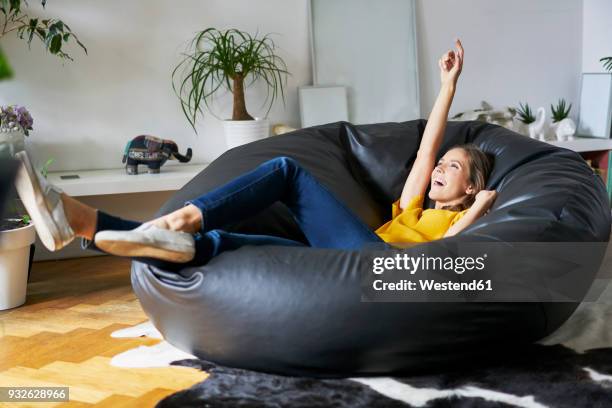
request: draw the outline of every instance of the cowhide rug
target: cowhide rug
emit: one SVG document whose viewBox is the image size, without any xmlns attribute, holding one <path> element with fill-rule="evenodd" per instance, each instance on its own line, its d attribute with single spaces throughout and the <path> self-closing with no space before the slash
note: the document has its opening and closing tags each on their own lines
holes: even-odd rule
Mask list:
<svg viewBox="0 0 612 408">
<path fill-rule="evenodd" d="M 415 407 L 437 408 L 442 407 L 517 407 L 534 408 L 557 407 L 612 407 L 612 289 L 608 288 L 598 303 L 584 303 L 560 329 L 524 353 L 521 358 L 514 358 L 503 365 L 485 368 L 471 368 L 452 373 L 395 378 L 358 378 L 330 380 L 279 376 L 219 366 L 196 358 L 179 350 L 164 342 L 152 347 L 140 347 L 115 356 L 111 364 L 126 367 L 144 367 L 172 365 L 190 366 L 208 372 L 210 377 L 186 390 L 174 394 L 157 403 L 159 408 L 182 407 L 309 407 L 372 407 L 376 408 Z M 141 325 L 113 333 L 114 337 L 134 337 L 144 335 L 162 338 L 149 322 Z"/>
</svg>

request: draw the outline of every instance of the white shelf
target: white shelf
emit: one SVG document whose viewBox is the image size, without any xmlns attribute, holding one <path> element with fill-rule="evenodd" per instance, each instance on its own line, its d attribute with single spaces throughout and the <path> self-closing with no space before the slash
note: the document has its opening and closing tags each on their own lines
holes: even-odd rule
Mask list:
<svg viewBox="0 0 612 408">
<path fill-rule="evenodd" d="M 556 146 L 566 148 L 578 152 L 601 151 L 608 150 L 612 150 L 612 139 L 583 138 L 575 138 L 577 139 L 566 141 L 547 141 L 547 143 L 552 144 Z"/>
<path fill-rule="evenodd" d="M 72 196 L 85 196 L 115 194 L 134 193 L 178 190 L 205 168 L 208 164 L 193 164 L 189 165 L 163 166 L 159 174 L 145 174 L 146 166 L 138 166 L 142 174 L 135 175 L 127 175 L 125 168 L 101 170 L 70 171 L 60 172 L 48 172 L 48 179 L 51 183 L 61 188 L 66 193 Z M 78 175 L 79 179 L 61 179 L 65 175 Z"/>
</svg>

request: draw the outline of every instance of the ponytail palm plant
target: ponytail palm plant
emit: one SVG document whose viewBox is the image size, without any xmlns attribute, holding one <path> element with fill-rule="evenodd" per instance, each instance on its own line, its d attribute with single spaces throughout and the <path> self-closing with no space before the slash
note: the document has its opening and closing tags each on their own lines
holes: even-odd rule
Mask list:
<svg viewBox="0 0 612 408">
<path fill-rule="evenodd" d="M 253 120 L 252 116 L 248 113 L 245 100 L 245 82 L 249 81 L 246 88 L 261 78 L 267 85 L 267 93 L 264 105 L 268 104 L 267 114 L 280 94 L 285 102 L 283 83 L 289 73 L 282 58 L 275 54 L 276 46 L 268 34 L 262 38 L 254 37 L 247 33 L 236 29 L 221 31 L 214 28 L 209 28 L 196 34 L 189 44 L 182 60 L 175 68 L 172 74 L 173 89 L 179 98 L 183 112 L 194 130 L 198 114 L 203 115 L 203 106 L 207 107 L 212 114 L 211 105 L 213 95 L 222 88 L 226 88 L 233 93 L 233 103 L 232 120 Z"/>
</svg>

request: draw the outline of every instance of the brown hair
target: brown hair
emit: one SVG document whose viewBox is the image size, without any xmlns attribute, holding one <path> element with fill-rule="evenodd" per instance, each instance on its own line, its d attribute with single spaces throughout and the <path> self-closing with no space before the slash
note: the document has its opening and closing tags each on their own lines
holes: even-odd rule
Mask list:
<svg viewBox="0 0 612 408">
<path fill-rule="evenodd" d="M 469 181 L 474 187 L 475 193 L 467 196 L 465 200 L 458 204 L 441 207 L 444 209 L 454 211 L 461 211 L 469 208 L 474 202 L 476 193 L 481 190 L 485 189 L 487 181 L 493 166 L 493 159 L 492 155 L 486 153 L 473 143 L 466 144 L 455 146 L 451 149 L 462 149 L 468 155 L 469 171 Z"/>
</svg>

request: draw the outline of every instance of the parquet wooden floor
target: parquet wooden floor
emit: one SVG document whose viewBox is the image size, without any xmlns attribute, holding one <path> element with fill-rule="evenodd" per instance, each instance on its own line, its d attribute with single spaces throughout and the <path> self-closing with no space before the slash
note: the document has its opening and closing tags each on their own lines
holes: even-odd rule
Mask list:
<svg viewBox="0 0 612 408">
<path fill-rule="evenodd" d="M 110 359 L 118 353 L 143 345 L 155 345 L 159 340 L 146 338 L 130 339 L 111 338 L 110 333 L 148 320 L 130 286 L 128 260 L 112 257 L 100 257 L 40 262 L 34 264 L 28 288 L 27 302 L 24 306 L 0 313 L 0 386 L 70 386 L 70 401 L 58 403 L 0 403 L 0 407 L 151 407 L 167 395 L 186 388 L 206 378 L 206 374 L 194 369 L 179 367 L 144 369 L 127 369 L 110 366 Z"/>
</svg>

